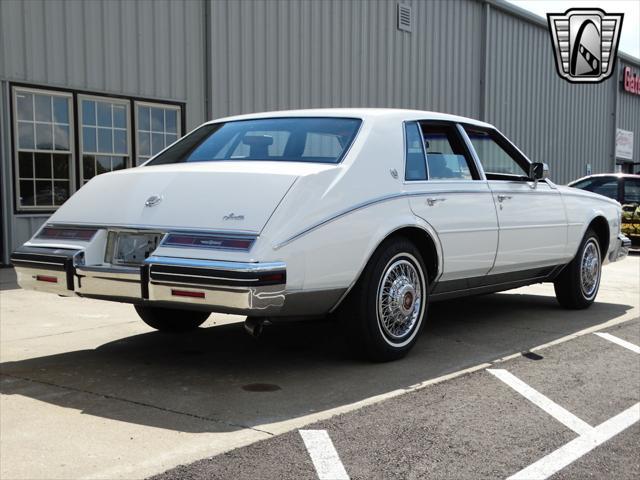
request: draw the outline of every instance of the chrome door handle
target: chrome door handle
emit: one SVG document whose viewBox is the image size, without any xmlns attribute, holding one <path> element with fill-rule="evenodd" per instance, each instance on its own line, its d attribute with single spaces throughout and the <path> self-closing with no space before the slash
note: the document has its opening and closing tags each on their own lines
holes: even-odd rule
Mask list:
<svg viewBox="0 0 640 480">
<path fill-rule="evenodd" d="M 446 201 L 446 198 L 442 198 L 429 197 L 426 201 L 429 206 L 433 206 L 438 202 L 442 202 Z"/>
<path fill-rule="evenodd" d="M 512 196 L 505 195 L 501 194 L 500 193 L 497 197 L 499 202 L 503 202 L 504 200 L 508 200 L 512 198 Z"/>
</svg>

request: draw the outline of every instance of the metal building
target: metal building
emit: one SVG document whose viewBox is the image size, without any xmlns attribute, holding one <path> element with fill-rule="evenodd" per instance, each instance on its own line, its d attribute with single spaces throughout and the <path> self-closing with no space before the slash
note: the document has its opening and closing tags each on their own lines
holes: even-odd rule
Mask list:
<svg viewBox="0 0 640 480">
<path fill-rule="evenodd" d="M 557 75 L 546 21 L 498 0 L 319 0 L 94 0 L 3 0 L 0 4 L 0 102 L 1 262 L 7 264 L 10 251 L 29 237 L 65 199 L 91 177 L 105 171 L 137 165 L 172 141 L 207 119 L 238 113 L 279 109 L 342 106 L 397 107 L 442 111 L 482 119 L 496 125 L 533 159 L 550 163 L 553 180 L 562 184 L 588 173 L 613 171 L 640 162 L 640 89 L 630 89 L 624 79 L 640 77 L 640 61 L 620 53 L 613 77 L 599 84 L 572 85 Z M 635 136 L 631 152 L 616 151 L 616 134 L 629 139 L 629 131 Z"/>
</svg>

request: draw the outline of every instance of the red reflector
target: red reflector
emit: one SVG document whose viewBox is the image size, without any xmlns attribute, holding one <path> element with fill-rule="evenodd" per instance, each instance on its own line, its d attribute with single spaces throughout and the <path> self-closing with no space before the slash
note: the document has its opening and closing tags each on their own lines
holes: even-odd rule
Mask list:
<svg viewBox="0 0 640 480">
<path fill-rule="evenodd" d="M 278 274 L 273 274 L 262 276 L 261 279 L 263 281 L 284 281 L 284 274 L 282 273 L 276 273 Z"/>
<path fill-rule="evenodd" d="M 205 298 L 205 292 L 190 291 L 171 289 L 172 296 L 173 296 L 196 298 Z"/>
<path fill-rule="evenodd" d="M 40 281 L 52 283 L 57 283 L 58 281 L 57 277 L 51 276 L 41 275 L 37 275 L 36 278 L 37 281 Z"/>
</svg>

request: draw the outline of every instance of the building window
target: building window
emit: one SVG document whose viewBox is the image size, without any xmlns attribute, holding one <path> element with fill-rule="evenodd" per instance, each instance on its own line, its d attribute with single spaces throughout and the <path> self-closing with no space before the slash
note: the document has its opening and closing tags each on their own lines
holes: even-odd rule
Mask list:
<svg viewBox="0 0 640 480">
<path fill-rule="evenodd" d="M 72 190 L 73 124 L 71 102 L 72 98 L 70 94 L 35 89 L 15 88 L 13 92 L 16 169 L 16 201 L 18 210 L 51 210 L 62 204 L 70 195 Z"/>
<path fill-rule="evenodd" d="M 180 115 L 181 111 L 179 106 L 170 106 L 159 104 L 143 102 L 136 102 L 137 158 L 137 165 L 142 164 L 152 157 L 177 140 L 181 135 L 180 129 L 181 121 Z"/>
<path fill-rule="evenodd" d="M 51 212 L 63 204 L 78 188 L 97 175 L 141 164 L 178 139 L 182 133 L 183 107 L 179 104 L 169 104 L 95 94 L 30 87 L 16 84 L 11 86 L 12 104 L 11 112 L 13 128 L 15 204 L 17 212 Z"/>
<path fill-rule="evenodd" d="M 129 101 L 125 100 L 112 99 L 107 97 L 95 97 L 79 96 L 79 110 L 81 130 L 80 142 L 81 158 L 81 179 L 83 184 L 95 176 L 103 173 L 126 168 L 130 166 L 129 113 Z"/>
</svg>

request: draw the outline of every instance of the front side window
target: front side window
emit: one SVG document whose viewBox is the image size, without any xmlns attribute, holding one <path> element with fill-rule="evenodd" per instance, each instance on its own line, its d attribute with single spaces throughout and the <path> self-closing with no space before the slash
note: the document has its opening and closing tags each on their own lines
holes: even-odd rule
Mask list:
<svg viewBox="0 0 640 480">
<path fill-rule="evenodd" d="M 14 121 L 16 137 L 17 177 L 16 193 L 18 210 L 50 210 L 60 205 L 70 196 L 72 172 L 71 162 L 72 154 L 72 131 L 71 96 L 64 93 L 15 88 L 13 99 L 15 108 Z"/>
<path fill-rule="evenodd" d="M 154 165 L 185 162 L 224 161 L 288 161 L 318 163 L 339 163 L 354 139 L 362 120 L 348 118 L 304 117 L 296 118 L 272 118 L 234 121 L 203 126 L 153 159 L 148 165 Z"/>
<path fill-rule="evenodd" d="M 513 180 L 517 181 L 528 180 L 529 174 L 524 165 L 528 162 L 520 157 L 501 137 L 494 132 L 472 128 L 464 127 L 483 167 L 487 179 L 492 180 Z"/>
<path fill-rule="evenodd" d="M 81 175 L 83 184 L 93 177 L 102 173 L 126 168 L 130 165 L 129 128 L 129 102 L 105 97 L 90 97 L 80 96 L 79 105 L 81 131 Z"/>
<path fill-rule="evenodd" d="M 180 136 L 180 126 L 181 122 L 180 113 L 180 107 L 163 105 L 150 103 L 136 102 L 137 158 L 137 164 L 140 165 L 176 141 Z"/>
</svg>

